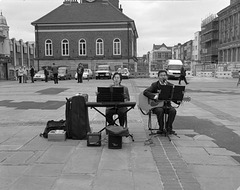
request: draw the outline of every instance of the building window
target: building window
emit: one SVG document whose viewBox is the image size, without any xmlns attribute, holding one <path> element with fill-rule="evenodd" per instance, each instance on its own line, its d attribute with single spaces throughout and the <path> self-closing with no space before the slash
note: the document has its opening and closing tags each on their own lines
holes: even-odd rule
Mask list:
<svg viewBox="0 0 240 190">
<path fill-rule="evenodd" d="M 28 48 L 26 44 L 24 42 L 22 45 L 23 49 L 23 53 L 26 54 L 28 52 Z"/>
<path fill-rule="evenodd" d="M 114 39 L 113 44 L 113 55 L 121 55 L 121 43 L 120 39 Z"/>
<path fill-rule="evenodd" d="M 101 39 L 97 39 L 96 42 L 96 55 L 103 55 L 104 53 L 104 47 L 103 40 Z"/>
<path fill-rule="evenodd" d="M 86 40 L 84 39 L 80 39 L 79 42 L 79 55 L 82 56 L 86 56 Z"/>
<path fill-rule="evenodd" d="M 52 41 L 48 39 L 48 40 L 45 41 L 45 56 L 52 56 L 52 51 L 53 53 L 52 48 Z"/>
<path fill-rule="evenodd" d="M 30 47 L 30 54 L 33 55 L 34 54 L 34 50 L 33 47 Z"/>
<path fill-rule="evenodd" d="M 63 40 L 62 41 L 62 56 L 68 56 L 69 54 L 69 41 L 65 39 Z"/>
<path fill-rule="evenodd" d="M 16 42 L 16 52 L 21 52 L 21 49 L 20 44 L 17 40 Z"/>
</svg>

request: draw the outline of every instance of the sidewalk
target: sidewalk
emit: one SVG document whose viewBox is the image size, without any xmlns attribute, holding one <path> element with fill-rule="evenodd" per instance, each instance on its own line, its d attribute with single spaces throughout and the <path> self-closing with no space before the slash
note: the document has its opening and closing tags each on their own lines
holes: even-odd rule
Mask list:
<svg viewBox="0 0 240 190">
<path fill-rule="evenodd" d="M 130 138 L 123 138 L 123 149 L 108 149 L 107 141 L 103 140 L 101 147 L 87 147 L 85 140 L 67 140 L 63 142 L 52 142 L 38 136 L 43 130 L 48 120 L 59 120 L 65 118 L 65 98 L 80 92 L 89 94 L 89 101 L 95 101 L 96 86 L 107 86 L 113 81 L 107 80 L 95 80 L 85 81 L 81 84 L 77 84 L 75 80 L 67 81 L 60 81 L 58 86 L 51 81 L 47 83 L 42 82 L 19 84 L 14 81 L 0 83 L 0 113 L 1 117 L 0 126 L 0 189 L 23 190 L 58 190 L 62 189 L 105 190 L 155 190 L 159 189 L 170 190 L 216 190 L 236 190 L 240 185 L 240 166 L 238 160 L 240 154 L 226 149 L 219 146 L 211 134 L 207 135 L 195 128 L 200 126 L 219 127 L 224 124 L 224 128 L 231 129 L 239 137 L 240 133 L 239 118 L 239 111 L 235 110 L 229 102 L 223 103 L 229 115 L 219 111 L 219 104 L 213 107 L 212 100 L 219 101 L 228 94 L 220 94 L 218 99 L 209 95 L 207 100 L 208 110 L 199 103 L 203 98 L 201 92 L 195 93 L 196 88 L 194 79 L 190 79 L 189 92 L 193 100 L 178 108 L 178 114 L 174 126 L 180 138 L 173 136 L 171 142 L 164 136 L 153 137 L 153 144 L 145 145 L 145 140 L 149 138 L 147 126 L 147 116 L 142 115 L 136 106 L 128 115 L 128 126 L 135 139 L 133 143 Z M 151 83 L 146 79 L 132 79 L 123 82 L 128 87 L 131 95 L 131 101 L 137 101 L 138 93 Z M 99 131 L 104 125 L 104 118 L 93 109 L 89 109 L 90 124 L 93 131 Z M 239 101 L 233 98 L 230 103 Z M 207 91 L 208 87 L 200 89 Z M 240 92 L 234 89 L 234 93 Z M 101 137 L 105 138 L 104 132 Z M 155 118 L 152 123 L 155 124 Z"/>
</svg>

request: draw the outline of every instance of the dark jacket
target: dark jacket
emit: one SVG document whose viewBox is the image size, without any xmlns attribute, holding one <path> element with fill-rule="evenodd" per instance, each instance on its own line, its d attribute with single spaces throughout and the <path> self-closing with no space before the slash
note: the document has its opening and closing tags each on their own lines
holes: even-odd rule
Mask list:
<svg viewBox="0 0 240 190">
<path fill-rule="evenodd" d="M 47 76 L 48 76 L 49 73 L 45 67 L 44 71 L 44 75 Z"/>
<path fill-rule="evenodd" d="M 159 81 L 152 83 L 151 86 L 144 90 L 143 94 L 150 99 L 154 99 L 154 98 L 156 94 L 157 93 L 158 93 L 162 85 L 161 85 Z M 164 106 L 171 106 L 171 101 L 166 101 L 164 104 Z M 167 81 L 166 85 L 173 86 L 173 84 Z"/>
<path fill-rule="evenodd" d="M 186 76 L 186 71 L 183 66 L 181 69 L 180 75 L 181 73 L 181 76 Z"/>
<path fill-rule="evenodd" d="M 33 77 L 35 73 L 34 68 L 31 68 L 30 71 L 30 75 Z"/>
<path fill-rule="evenodd" d="M 78 66 L 77 69 L 77 73 L 79 74 L 83 74 L 84 70 L 83 66 Z"/>
<path fill-rule="evenodd" d="M 52 69 L 53 74 L 58 74 L 58 67 L 57 66 L 53 66 Z"/>
</svg>

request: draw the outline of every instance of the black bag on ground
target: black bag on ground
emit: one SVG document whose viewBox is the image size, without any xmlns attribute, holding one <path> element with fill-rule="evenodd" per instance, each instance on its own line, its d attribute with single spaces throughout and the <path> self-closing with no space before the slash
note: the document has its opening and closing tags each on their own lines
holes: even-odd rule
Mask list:
<svg viewBox="0 0 240 190">
<path fill-rule="evenodd" d="M 111 135 L 120 136 L 126 136 L 126 137 L 130 136 L 129 131 L 127 127 L 125 128 L 121 126 L 110 125 L 106 127 L 106 132 Z"/>
<path fill-rule="evenodd" d="M 88 95 L 86 94 L 79 94 L 77 95 L 72 97 L 68 99 L 67 97 L 65 116 L 66 116 L 66 125 L 68 133 L 68 135 L 67 137 L 71 139 L 75 139 L 82 140 L 87 138 L 87 133 L 90 132 L 89 118 L 88 115 L 88 109 L 86 105 L 86 101 L 88 100 Z"/>
<path fill-rule="evenodd" d="M 53 121 L 55 120 L 49 120 L 46 125 L 45 129 L 43 133 L 40 133 L 40 136 L 46 138 L 48 138 L 48 133 L 52 130 L 62 130 L 66 131 L 66 124 L 65 120 Z"/>
</svg>

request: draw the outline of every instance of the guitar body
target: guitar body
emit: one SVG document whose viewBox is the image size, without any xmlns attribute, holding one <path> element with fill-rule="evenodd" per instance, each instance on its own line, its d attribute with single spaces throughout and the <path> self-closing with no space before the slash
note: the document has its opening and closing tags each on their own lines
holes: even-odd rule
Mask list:
<svg viewBox="0 0 240 190">
<path fill-rule="evenodd" d="M 156 107 L 162 107 L 164 103 L 164 101 L 158 101 L 152 100 L 142 94 L 144 93 L 142 91 L 139 95 L 138 107 L 147 114 L 150 110 Z"/>
<path fill-rule="evenodd" d="M 162 107 L 164 105 L 164 101 L 156 100 L 152 100 L 142 94 L 144 93 L 142 91 L 139 95 L 138 106 L 144 114 L 148 114 L 150 110 L 151 111 L 154 108 L 158 107 Z M 189 97 L 183 97 L 183 100 L 181 101 L 187 101 L 187 102 L 191 100 L 191 98 Z"/>
</svg>

